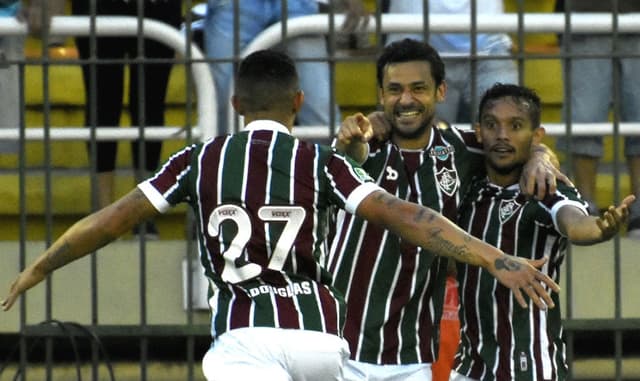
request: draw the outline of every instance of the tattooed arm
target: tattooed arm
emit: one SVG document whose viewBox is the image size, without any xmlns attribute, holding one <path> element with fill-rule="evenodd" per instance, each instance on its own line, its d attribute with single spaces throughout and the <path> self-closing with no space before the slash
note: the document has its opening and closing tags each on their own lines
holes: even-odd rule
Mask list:
<svg viewBox="0 0 640 381">
<path fill-rule="evenodd" d="M 2 307 L 5 311 L 11 307 L 19 295 L 40 282 L 49 274 L 55 270 L 100 248 L 111 242 L 130 230 L 142 221 L 159 213 L 139 189 L 135 188 L 131 192 L 112 204 L 84 218 L 73 225 L 42 254 L 18 276 L 11 286 L 9 294 L 1 303 Z"/>
<path fill-rule="evenodd" d="M 401 200 L 383 191 L 377 191 L 365 198 L 356 209 L 358 215 L 389 230 L 403 239 L 422 247 L 435 254 L 450 257 L 456 260 L 485 268 L 504 285 L 512 290 L 522 308 L 528 307 L 521 292 L 526 293 L 541 309 L 555 306 L 549 294 L 545 291 L 542 282 L 554 291 L 559 291 L 559 286 L 550 278 L 537 269 L 545 263 L 545 259 L 530 261 L 507 255 L 498 249 L 468 234 L 437 212 L 419 205 Z"/>
</svg>

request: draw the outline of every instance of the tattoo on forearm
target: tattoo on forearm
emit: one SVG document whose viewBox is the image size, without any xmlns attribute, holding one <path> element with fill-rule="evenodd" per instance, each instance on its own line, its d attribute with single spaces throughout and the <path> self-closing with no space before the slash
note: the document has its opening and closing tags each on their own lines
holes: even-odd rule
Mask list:
<svg viewBox="0 0 640 381">
<path fill-rule="evenodd" d="M 47 263 L 49 267 L 48 271 L 52 271 L 58 268 L 63 266 L 70 261 L 68 254 L 70 251 L 70 247 L 66 241 L 57 248 L 52 251 L 47 257 Z"/>
<path fill-rule="evenodd" d="M 516 261 L 512 259 L 507 257 L 503 257 L 496 260 L 495 263 L 496 270 L 517 271 L 521 270 L 521 264 Z"/>
<path fill-rule="evenodd" d="M 414 217 L 414 221 L 417 222 L 422 221 L 426 213 L 426 210 L 424 209 L 420 209 L 416 215 Z"/>
<path fill-rule="evenodd" d="M 431 224 L 432 223 L 436 220 L 436 215 L 437 215 L 434 211 L 427 208 L 422 208 L 416 217 L 416 221 L 420 221 L 425 219 L 426 217 L 427 222 Z"/>
<path fill-rule="evenodd" d="M 375 198 L 379 201 L 383 203 L 388 207 L 392 206 L 397 203 L 397 199 L 394 197 L 390 197 L 387 193 L 383 192 L 382 192 Z"/>
<path fill-rule="evenodd" d="M 427 223 L 433 223 L 435 220 L 437 215 L 434 211 L 430 210 L 427 208 L 423 208 L 416 214 L 415 218 L 415 222 L 419 222 L 426 219 Z"/>
<path fill-rule="evenodd" d="M 445 239 L 441 237 L 442 229 L 438 228 L 433 228 L 428 232 L 431 246 L 432 246 L 434 252 L 442 254 L 446 252 L 446 255 L 458 260 L 462 260 L 469 256 L 469 248 L 465 245 L 457 245 L 450 241 Z"/>
</svg>

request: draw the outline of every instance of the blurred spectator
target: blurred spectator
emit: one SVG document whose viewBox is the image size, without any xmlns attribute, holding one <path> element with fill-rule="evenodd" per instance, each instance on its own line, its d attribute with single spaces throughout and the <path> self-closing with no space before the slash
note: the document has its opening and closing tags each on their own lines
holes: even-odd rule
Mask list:
<svg viewBox="0 0 640 381">
<path fill-rule="evenodd" d="M 258 34 L 271 25 L 281 21 L 283 15 L 282 0 L 245 0 L 239 1 L 217 0 L 209 0 L 205 23 L 204 40 L 206 53 L 209 58 L 222 61 L 212 63 L 211 68 L 215 83 L 217 96 L 218 130 L 219 134 L 228 133 L 233 126 L 228 126 L 230 81 L 233 70 L 232 60 L 236 51 L 234 31 L 236 19 L 234 9 L 237 3 L 239 15 L 237 21 L 239 26 L 238 37 L 238 53 L 242 51 Z M 331 91 L 329 65 L 326 60 L 317 60 L 327 56 L 327 45 L 325 37 L 321 35 L 306 35 L 286 40 L 284 48 L 289 55 L 297 61 L 301 87 L 305 94 L 305 102 L 298 116 L 297 125 L 338 125 L 341 119 L 338 107 L 331 102 Z M 297 17 L 318 14 L 329 6 L 328 1 L 310 0 L 287 1 L 286 15 L 291 19 Z M 343 0 L 335 4 L 345 8 L 350 17 L 344 27 L 350 32 L 359 24 L 353 21 L 355 16 L 356 21 L 365 11 L 360 0 Z M 330 119 L 330 107 L 334 107 L 334 120 Z"/>
<path fill-rule="evenodd" d="M 16 63 L 24 59 L 24 47 L 25 37 L 21 35 L 0 35 L 0 105 L 0 128 L 16 128 L 20 125 L 19 65 Z M 64 0 L 34 0 L 30 1 L 10 0 L 0 0 L 0 18 L 17 18 L 27 22 L 29 34 L 39 37 L 47 35 L 51 16 L 55 14 L 61 14 L 64 7 Z M 14 154 L 18 152 L 18 144 L 14 141 L 0 141 L 0 154 Z"/>
<path fill-rule="evenodd" d="M 504 58 L 509 55 L 512 44 L 510 37 L 505 34 L 476 34 L 476 55 L 480 58 L 475 62 L 469 58 L 471 51 L 471 34 L 443 34 L 429 33 L 429 42 L 441 55 L 447 69 L 447 92 L 445 100 L 437 105 L 437 116 L 451 123 L 470 123 L 482 93 L 496 82 L 507 83 L 518 83 L 517 69 L 513 60 Z M 428 5 L 429 14 L 463 14 L 471 17 L 471 0 L 429 0 Z M 421 0 L 390 1 L 389 13 L 401 13 L 422 14 L 425 2 Z M 504 14 L 503 0 L 477 0 L 476 9 L 478 14 Z M 387 44 L 407 37 L 422 40 L 424 35 L 402 34 L 390 34 L 387 38 Z M 476 67 L 476 77 L 472 76 L 471 65 L 475 63 Z M 489 56 L 503 56 L 503 59 L 485 59 Z M 475 94 L 472 94 L 472 84 L 475 79 L 476 85 Z"/>
<path fill-rule="evenodd" d="M 613 96 L 613 76 L 614 64 L 620 75 L 619 82 L 620 120 L 624 122 L 640 122 L 640 82 L 640 60 L 636 57 L 640 48 L 640 34 L 618 34 L 615 43 L 611 34 L 576 34 L 561 39 L 564 49 L 569 53 L 580 55 L 600 55 L 607 54 L 607 58 L 578 58 L 570 60 L 571 118 L 572 123 L 607 122 Z M 596 183 L 599 161 L 603 154 L 603 143 L 602 136 L 576 136 L 571 138 L 572 170 L 576 187 L 590 204 L 590 213 L 597 215 L 598 211 L 596 204 Z M 631 191 L 636 197 L 640 196 L 640 137 L 626 137 L 624 143 L 624 148 L 631 181 Z M 614 0 L 587 0 L 573 1 L 565 7 L 564 1 L 560 0 L 555 4 L 558 12 L 613 12 Z M 634 203 L 631 207 L 631 212 L 628 228 L 628 236 L 640 240 L 640 203 Z M 619 13 L 640 12 L 640 1 L 617 1 Z M 569 151 L 568 138 L 559 138 L 557 148 Z M 624 57 L 630 55 L 635 57 Z"/>
<path fill-rule="evenodd" d="M 95 64 L 91 63 L 81 65 L 86 95 L 85 122 L 87 126 L 112 127 L 119 126 L 123 107 L 125 63 L 103 62 Z M 165 97 L 172 64 L 168 62 L 146 63 L 142 65 L 133 63 L 129 64 L 129 106 L 132 125 L 155 126 L 164 126 Z M 174 50 L 156 41 L 144 39 L 143 52 L 138 51 L 138 38 L 101 37 L 95 39 L 96 58 L 100 60 L 110 60 L 137 59 L 140 53 L 147 59 L 170 59 L 174 57 Z M 98 206 L 101 208 L 113 202 L 117 146 L 117 141 L 98 141 L 96 147 L 98 182 Z M 176 27 L 180 25 L 182 12 L 180 0 L 145 0 L 143 6 L 143 17 L 161 21 Z M 146 141 L 144 147 L 144 157 L 139 156 L 139 142 L 135 141 L 131 147 L 136 179 L 145 178 L 158 167 L 160 158 L 162 141 Z M 96 15 L 115 15 L 138 16 L 138 2 L 123 0 L 96 1 Z M 89 37 L 75 39 L 82 60 L 92 59 L 92 41 Z M 72 4 L 73 15 L 90 15 L 90 1 L 74 0 Z M 154 224 L 150 222 L 144 227 L 147 238 L 157 238 L 158 233 Z M 142 70 L 144 87 L 139 89 L 139 83 Z M 92 71 L 95 67 L 95 82 L 92 81 Z M 95 110 L 90 109 L 92 104 L 98 105 Z M 144 104 L 144 110 L 139 110 L 140 103 Z M 139 233 L 139 227 L 134 230 L 134 234 Z"/>
</svg>

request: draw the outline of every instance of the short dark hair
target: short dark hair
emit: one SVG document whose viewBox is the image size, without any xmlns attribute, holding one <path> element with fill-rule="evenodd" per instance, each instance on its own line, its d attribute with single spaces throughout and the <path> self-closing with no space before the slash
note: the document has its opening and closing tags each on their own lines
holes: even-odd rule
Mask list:
<svg viewBox="0 0 640 381">
<path fill-rule="evenodd" d="M 235 94 L 246 112 L 269 111 L 282 107 L 291 107 L 291 100 L 299 88 L 299 79 L 293 60 L 284 53 L 273 50 L 261 50 L 252 53 L 242 60 L 239 66 L 235 82 Z"/>
<path fill-rule="evenodd" d="M 432 46 L 427 43 L 413 39 L 407 38 L 406 39 L 395 41 L 385 47 L 377 60 L 377 78 L 378 86 L 382 87 L 384 72 L 387 65 L 397 63 L 402 63 L 412 61 L 420 61 L 429 62 L 431 69 L 431 73 L 436 85 L 439 86 L 443 81 L 445 77 L 445 66 L 438 52 Z"/>
<path fill-rule="evenodd" d="M 495 83 L 494 85 L 485 91 L 479 104 L 478 121 L 481 122 L 484 111 L 494 100 L 507 97 L 511 98 L 517 103 L 528 103 L 529 116 L 533 127 L 536 128 L 540 126 L 541 114 L 541 101 L 536 92 L 532 89 L 521 85 L 511 84 Z"/>
</svg>

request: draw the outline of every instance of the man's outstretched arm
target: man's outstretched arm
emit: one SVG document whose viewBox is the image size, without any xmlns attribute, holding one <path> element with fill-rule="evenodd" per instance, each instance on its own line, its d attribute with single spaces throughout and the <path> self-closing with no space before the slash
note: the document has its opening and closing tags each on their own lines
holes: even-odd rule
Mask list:
<svg viewBox="0 0 640 381">
<path fill-rule="evenodd" d="M 608 240 L 615 236 L 627 222 L 629 215 L 629 207 L 635 200 L 635 195 L 627 195 L 617 207 L 612 205 L 599 217 L 585 215 L 581 210 L 576 207 L 569 205 L 562 207 L 558 212 L 557 220 L 559 229 L 573 244 L 580 245 L 590 245 Z"/>
<path fill-rule="evenodd" d="M 530 261 L 508 255 L 496 248 L 468 234 L 443 216 L 431 209 L 402 200 L 384 191 L 380 190 L 365 197 L 358 207 L 356 212 L 360 217 L 387 229 L 411 243 L 422 247 L 435 254 L 450 257 L 461 262 L 483 267 L 513 292 L 516 299 L 523 308 L 528 307 L 522 292 L 528 295 L 540 309 L 555 306 L 544 285 L 548 286 L 552 291 L 559 292 L 559 286 L 549 277 L 538 270 L 546 261 L 546 259 Z"/>
<path fill-rule="evenodd" d="M 135 189 L 112 204 L 80 220 L 73 225 L 30 265 L 22 271 L 11 285 L 7 296 L 1 303 L 3 310 L 9 310 L 19 295 L 37 284 L 53 271 L 102 247 L 129 231 L 137 224 L 159 213 L 139 189 Z"/>
</svg>

